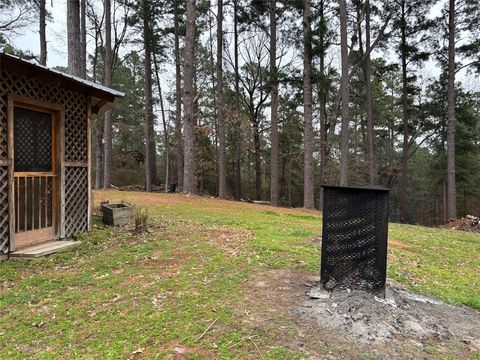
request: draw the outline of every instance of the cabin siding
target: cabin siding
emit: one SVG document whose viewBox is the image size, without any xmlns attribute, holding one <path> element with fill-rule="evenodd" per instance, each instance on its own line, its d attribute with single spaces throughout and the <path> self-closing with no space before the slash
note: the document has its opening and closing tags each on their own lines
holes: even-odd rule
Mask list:
<svg viewBox="0 0 480 360">
<path fill-rule="evenodd" d="M 60 201 L 61 206 L 64 205 L 62 213 L 65 219 L 61 219 L 61 237 L 69 237 L 87 231 L 89 222 L 88 215 L 89 202 L 88 191 L 88 177 L 89 169 L 88 148 L 90 143 L 88 137 L 88 123 L 87 94 L 78 92 L 33 79 L 23 74 L 2 70 L 0 74 L 0 221 L 0 255 L 8 253 L 9 249 L 9 229 L 8 176 L 9 172 L 8 153 L 7 122 L 7 113 L 8 95 L 12 94 L 63 106 L 64 110 L 64 129 L 63 134 L 64 140 L 63 166 L 63 192 L 64 196 Z"/>
</svg>

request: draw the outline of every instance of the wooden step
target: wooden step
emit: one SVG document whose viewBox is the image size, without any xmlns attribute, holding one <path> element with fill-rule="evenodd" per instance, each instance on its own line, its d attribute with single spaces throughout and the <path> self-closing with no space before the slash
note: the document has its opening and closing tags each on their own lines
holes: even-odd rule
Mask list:
<svg viewBox="0 0 480 360">
<path fill-rule="evenodd" d="M 9 258 L 19 258 L 32 259 L 48 255 L 59 252 L 78 245 L 81 243 L 77 241 L 61 240 L 54 240 L 46 242 L 39 244 L 37 244 L 20 249 L 17 250 L 9 254 Z"/>
</svg>

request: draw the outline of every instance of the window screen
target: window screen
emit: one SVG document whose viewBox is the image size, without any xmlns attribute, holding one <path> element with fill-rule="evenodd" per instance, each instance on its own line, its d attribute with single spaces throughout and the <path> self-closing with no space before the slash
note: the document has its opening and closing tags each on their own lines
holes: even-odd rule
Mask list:
<svg viewBox="0 0 480 360">
<path fill-rule="evenodd" d="M 32 110 L 15 107 L 14 112 L 14 168 L 16 172 L 52 172 L 52 114 Z"/>
</svg>

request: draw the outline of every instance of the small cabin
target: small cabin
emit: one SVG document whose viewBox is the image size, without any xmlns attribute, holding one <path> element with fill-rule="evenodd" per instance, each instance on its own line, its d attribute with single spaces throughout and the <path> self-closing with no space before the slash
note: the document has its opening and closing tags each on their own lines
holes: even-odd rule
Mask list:
<svg viewBox="0 0 480 360">
<path fill-rule="evenodd" d="M 123 96 L 121 92 L 0 52 L 0 260 L 7 258 L 14 252 L 54 240 L 67 239 L 91 229 L 92 197 L 91 187 L 92 169 L 92 118 L 114 105 L 115 100 Z"/>
</svg>

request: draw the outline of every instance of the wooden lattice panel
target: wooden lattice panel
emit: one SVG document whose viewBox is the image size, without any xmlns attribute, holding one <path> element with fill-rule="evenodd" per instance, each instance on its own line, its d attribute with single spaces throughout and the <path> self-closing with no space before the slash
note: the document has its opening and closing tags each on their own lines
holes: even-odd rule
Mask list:
<svg viewBox="0 0 480 360">
<path fill-rule="evenodd" d="M 88 205 L 88 184 L 87 180 L 88 176 L 88 169 L 85 167 L 67 167 L 65 171 L 65 235 L 68 237 L 88 230 L 88 217 L 87 213 Z"/>
<path fill-rule="evenodd" d="M 88 147 L 87 122 L 87 98 L 85 94 L 80 93 L 47 83 L 32 79 L 24 75 L 11 72 L 1 71 L 0 76 L 0 160 L 7 160 L 8 143 L 7 138 L 7 94 L 13 94 L 51 103 L 63 105 L 65 110 L 65 154 L 64 158 L 66 162 L 83 163 L 86 167 L 88 159 L 87 151 Z M 65 171 L 65 233 L 67 237 L 88 230 L 88 187 L 87 183 L 88 169 L 84 167 L 67 167 Z M 8 195 L 6 188 L 0 192 L 0 253 L 5 247 L 4 243 L 8 244 L 8 225 L 8 209 Z M 2 176 L 7 176 L 7 169 L 5 166 L 0 173 L 0 190 L 4 185 Z"/>
<path fill-rule="evenodd" d="M 3 81 L 0 80 L 0 159 L 7 159 L 7 149 L 8 145 L 7 140 L 7 101 L 6 96 L 2 96 L 1 88 Z"/>
<path fill-rule="evenodd" d="M 38 81 L 30 79 L 25 76 L 9 72 L 1 72 L 0 94 L 14 94 L 28 97 L 55 104 L 62 104 L 65 108 L 65 161 L 70 162 L 87 162 L 87 124 L 86 117 L 87 105 L 86 95 Z M 6 113 L 3 117 L 0 110 L 0 117 L 6 118 Z M 4 98 L 2 102 L 6 102 Z"/>
<path fill-rule="evenodd" d="M 65 161 L 70 162 L 87 162 L 87 146 L 87 105 L 85 96 L 81 96 L 77 93 L 69 92 L 66 96 L 66 104 L 69 104 L 65 108 Z"/>
<path fill-rule="evenodd" d="M 9 245 L 9 231 L 8 202 L 8 167 L 0 167 L 0 254 L 4 254 L 8 253 Z"/>
</svg>

